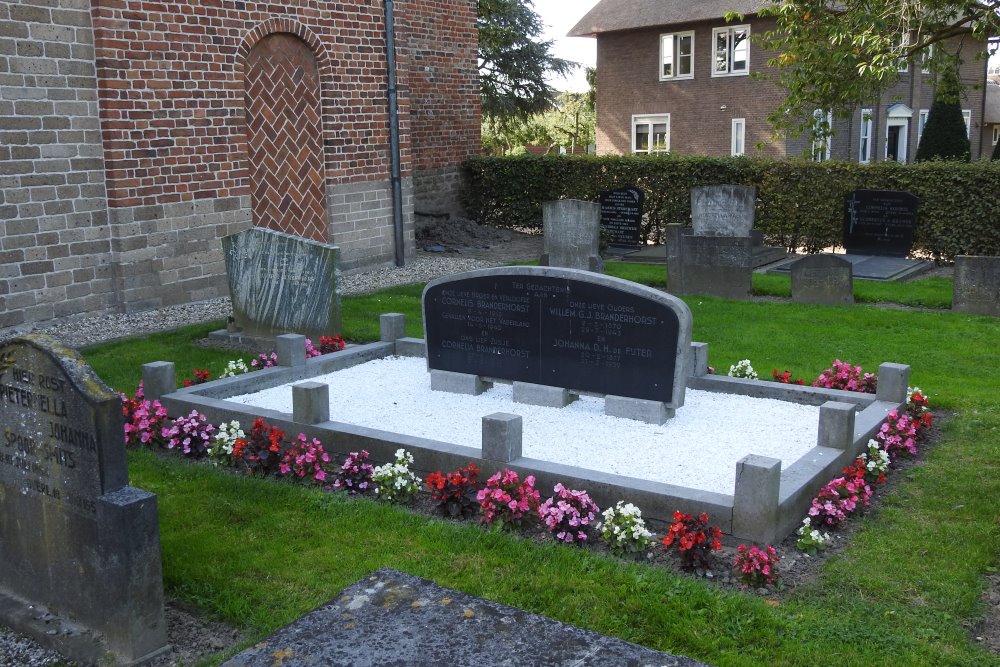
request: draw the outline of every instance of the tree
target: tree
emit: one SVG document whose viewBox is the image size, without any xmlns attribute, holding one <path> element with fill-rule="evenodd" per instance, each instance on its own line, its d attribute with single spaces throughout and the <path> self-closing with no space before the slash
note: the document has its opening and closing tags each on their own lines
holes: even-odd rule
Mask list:
<svg viewBox="0 0 1000 667">
<path fill-rule="evenodd" d="M 971 161 L 971 156 L 968 132 L 962 112 L 960 101 L 961 85 L 953 69 L 949 68 L 943 71 L 938 79 L 934 101 L 927 117 L 916 155 L 916 161 L 924 161 L 934 159 Z"/>
<path fill-rule="evenodd" d="M 478 0 L 479 63 L 483 120 L 496 129 L 518 120 L 523 121 L 535 114 L 546 111 L 554 105 L 556 92 L 545 80 L 546 74 L 564 75 L 578 65 L 551 54 L 552 42 L 539 40 L 542 30 L 542 23 L 529 0 Z"/>
<path fill-rule="evenodd" d="M 562 146 L 568 148 L 572 154 L 577 146 L 586 146 L 594 142 L 595 134 L 595 114 L 588 106 L 586 93 L 560 93 L 556 98 L 554 108 L 533 116 L 526 120 L 514 119 L 499 127 L 487 122 L 483 122 L 483 147 L 487 152 L 497 155 L 514 153 L 526 145 L 536 145 L 547 146 L 550 151 Z"/>
<path fill-rule="evenodd" d="M 841 118 L 858 107 L 878 99 L 899 77 L 900 64 L 906 62 L 911 67 L 929 67 L 937 72 L 956 67 L 957 58 L 945 51 L 946 41 L 955 38 L 987 41 L 990 35 L 1000 33 L 1000 0 L 779 0 L 761 10 L 761 15 L 775 18 L 776 27 L 755 37 L 762 46 L 778 53 L 768 63 L 777 69 L 776 81 L 787 93 L 785 103 L 770 116 L 776 130 L 796 133 L 812 128 L 814 109 L 828 109 Z"/>
</svg>

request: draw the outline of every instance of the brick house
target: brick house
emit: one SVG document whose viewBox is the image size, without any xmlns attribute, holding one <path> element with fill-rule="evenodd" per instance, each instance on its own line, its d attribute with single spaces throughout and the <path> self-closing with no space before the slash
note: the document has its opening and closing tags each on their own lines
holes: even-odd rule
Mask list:
<svg viewBox="0 0 1000 667">
<path fill-rule="evenodd" d="M 568 34 L 597 38 L 597 153 L 618 154 L 670 151 L 684 155 L 696 154 L 717 156 L 753 154 L 779 158 L 810 154 L 817 160 L 833 159 L 866 162 L 888 159 L 912 162 L 933 96 L 933 76 L 918 66 L 901 70 L 900 79 L 882 98 L 853 113 L 850 119 L 834 119 L 835 134 L 828 143 L 813 145 L 812 138 L 774 139 L 767 117 L 785 97 L 774 83 L 750 77 L 751 72 L 768 72 L 767 61 L 776 54 L 763 50 L 750 36 L 774 28 L 773 20 L 756 15 L 768 2 L 757 0 L 601 0 Z M 975 57 L 986 49 L 984 43 L 967 39 L 961 43 L 963 62 L 960 76 L 965 87 L 962 106 L 970 132 L 972 159 L 990 156 L 994 132 L 985 119 L 984 83 L 987 63 Z M 723 17 L 728 10 L 745 15 L 740 23 L 727 23 Z"/>
<path fill-rule="evenodd" d="M 476 8 L 474 0 L 293 1 L 272 3 L 219 0 L 0 0 L 0 328 L 84 314 L 134 311 L 228 294 L 220 238 L 255 224 L 339 245 L 345 271 L 393 263 L 397 219 L 403 224 L 403 257 L 413 255 L 413 213 L 458 211 L 458 166 L 480 149 Z M 399 215 L 395 214 L 391 174 L 386 7 L 394 6 L 400 169 Z"/>
</svg>

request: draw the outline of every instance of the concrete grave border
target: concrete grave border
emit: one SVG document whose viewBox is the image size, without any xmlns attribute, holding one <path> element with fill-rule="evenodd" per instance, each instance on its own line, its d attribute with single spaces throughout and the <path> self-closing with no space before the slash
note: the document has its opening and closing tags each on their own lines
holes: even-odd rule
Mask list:
<svg viewBox="0 0 1000 667">
<path fill-rule="evenodd" d="M 424 340 L 398 336 L 402 314 L 382 315 L 382 342 L 351 346 L 338 353 L 312 358 L 297 366 L 277 366 L 247 374 L 175 390 L 173 366 L 159 362 L 142 366 L 147 400 L 159 398 L 173 417 L 197 409 L 214 423 L 236 419 L 245 424 L 260 416 L 287 433 L 301 433 L 321 439 L 328 451 L 341 454 L 366 448 L 376 463 L 391 461 L 400 446 L 413 453 L 418 471 L 454 470 L 474 461 L 486 477 L 508 466 L 537 478 L 539 488 L 550 488 L 558 481 L 571 488 L 585 489 L 602 508 L 623 500 L 639 505 L 647 519 L 668 524 L 675 510 L 691 513 L 707 512 L 724 533 L 737 540 L 770 543 L 778 542 L 798 527 L 817 491 L 864 450 L 891 410 L 904 407 L 910 366 L 886 363 L 879 368 L 879 391 L 876 395 L 707 374 L 707 343 L 692 343 L 687 382 L 688 388 L 795 402 L 822 407 L 816 446 L 788 468 L 781 469 L 780 461 L 750 453 L 737 464 L 737 479 L 733 494 L 721 494 L 528 458 L 520 455 L 520 420 L 501 413 L 484 415 L 484 441 L 479 447 L 453 444 L 329 420 L 315 421 L 325 414 L 304 404 L 296 405 L 292 414 L 246 406 L 225 399 L 313 377 L 392 355 L 424 357 Z M 296 396 L 323 396 L 314 382 L 305 382 Z M 304 357 L 304 337 L 297 337 Z M 306 420 L 295 415 L 313 415 Z"/>
</svg>

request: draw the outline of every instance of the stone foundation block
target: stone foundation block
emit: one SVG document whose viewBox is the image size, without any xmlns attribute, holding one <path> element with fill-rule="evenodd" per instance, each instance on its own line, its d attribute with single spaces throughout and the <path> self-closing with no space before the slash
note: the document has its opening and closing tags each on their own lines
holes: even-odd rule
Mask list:
<svg viewBox="0 0 1000 667">
<path fill-rule="evenodd" d="M 607 395 L 605 399 L 605 414 L 612 416 L 635 420 L 653 424 L 662 424 L 675 415 L 675 410 L 668 408 L 665 403 L 656 401 L 627 397 Z"/>
<path fill-rule="evenodd" d="M 561 408 L 566 406 L 578 399 L 577 395 L 564 388 L 517 381 L 513 385 L 513 401 L 519 403 Z"/>
<path fill-rule="evenodd" d="M 487 460 L 508 463 L 522 456 L 522 447 L 523 423 L 521 416 L 507 413 L 495 413 L 482 418 L 482 457 Z"/>
<path fill-rule="evenodd" d="M 480 376 L 443 370 L 431 370 L 431 389 L 435 391 L 443 391 L 453 393 L 471 395 L 479 395 L 493 386 L 491 383 L 484 381 Z"/>
</svg>

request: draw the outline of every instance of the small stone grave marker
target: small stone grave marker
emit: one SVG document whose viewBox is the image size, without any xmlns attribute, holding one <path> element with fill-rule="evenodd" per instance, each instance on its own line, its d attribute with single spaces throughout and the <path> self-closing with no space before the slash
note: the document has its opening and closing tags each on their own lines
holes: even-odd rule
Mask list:
<svg viewBox="0 0 1000 667">
<path fill-rule="evenodd" d="M 544 252 L 540 261 L 540 265 L 603 272 L 603 264 L 599 251 L 600 237 L 600 205 L 592 202 L 571 199 L 545 202 L 543 206 Z"/>
<path fill-rule="evenodd" d="M 848 253 L 853 254 L 898 257 L 906 257 L 911 252 L 918 211 L 918 198 L 908 192 L 867 190 L 856 190 L 846 194 L 845 205 L 843 243 Z"/>
<path fill-rule="evenodd" d="M 752 242 L 750 237 L 682 235 L 680 258 L 680 289 L 677 293 L 706 295 L 737 299 L 747 299 L 752 291 Z"/>
<path fill-rule="evenodd" d="M 992 256 L 960 256 L 955 257 L 955 265 L 953 295 L 953 310 L 968 312 L 981 315 L 1000 316 L 1000 257 Z"/>
<path fill-rule="evenodd" d="M 607 242 L 610 247 L 621 248 L 637 248 L 641 246 L 641 223 L 643 211 L 644 195 L 643 191 L 635 186 L 601 192 L 599 196 L 601 211 L 600 225 L 607 237 Z"/>
<path fill-rule="evenodd" d="M 791 277 L 792 299 L 794 303 L 836 305 L 854 304 L 853 289 L 852 264 L 848 260 L 828 254 L 816 254 L 804 257 L 793 263 L 791 269 Z"/>
<path fill-rule="evenodd" d="M 339 247 L 263 228 L 252 228 L 222 239 L 236 329 L 250 336 L 271 337 L 284 333 L 298 333 L 315 338 L 339 332 L 341 327 L 339 283 Z"/>
<path fill-rule="evenodd" d="M 727 184 L 691 188 L 692 225 L 696 236 L 749 237 L 753 226 L 756 196 L 755 187 Z"/>
<path fill-rule="evenodd" d="M 156 495 L 128 486 L 121 399 L 106 387 L 77 353 L 45 335 L 30 335 L 0 344 L 0 610 L 0 621 L 83 663 L 134 662 L 157 653 L 166 643 Z M 86 631 L 49 633 L 51 625 L 38 627 L 37 614 L 25 614 L 20 603 L 38 606 Z"/>
<path fill-rule="evenodd" d="M 424 290 L 423 303 L 428 365 L 430 369 L 662 402 L 670 409 L 683 405 L 687 362 L 690 348 L 691 314 L 685 303 L 671 295 L 628 281 L 584 271 L 534 267 L 505 267 L 468 272 L 430 282 Z"/>
</svg>

